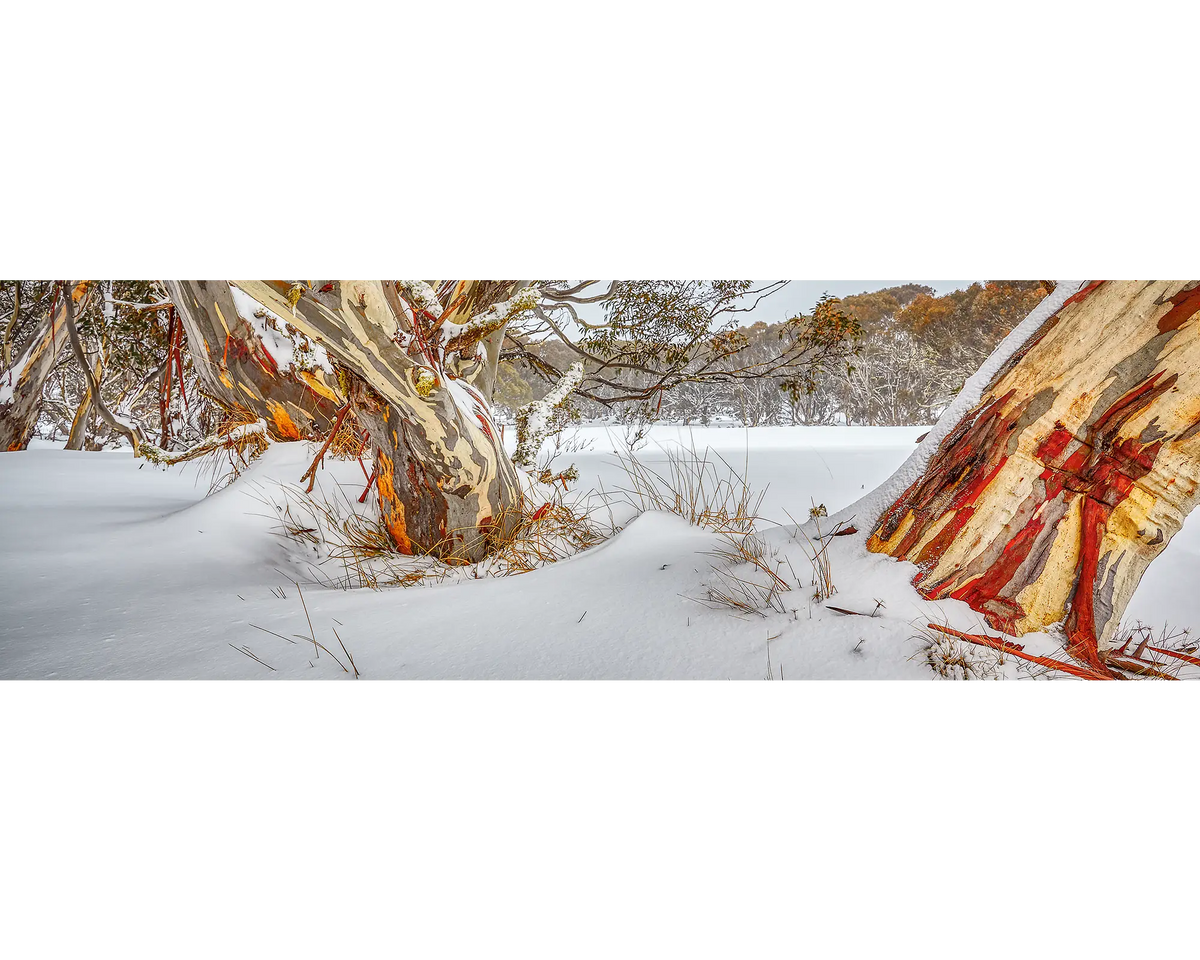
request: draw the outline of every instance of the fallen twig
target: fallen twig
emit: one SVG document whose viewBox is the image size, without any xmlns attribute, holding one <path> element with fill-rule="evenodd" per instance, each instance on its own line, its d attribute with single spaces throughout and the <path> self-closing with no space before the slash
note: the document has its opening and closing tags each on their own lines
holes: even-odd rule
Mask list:
<svg viewBox="0 0 1200 960">
<path fill-rule="evenodd" d="M 984 635 L 967 634 L 948 627 L 930 623 L 927 627 L 938 632 L 979 645 L 995 649 L 1021 659 L 1035 663 L 1085 679 L 1094 680 L 1106 680 L 1115 679 L 1112 675 L 1070 664 L 1051 658 L 1025 653 L 1023 646 L 1004 640 Z"/>
<path fill-rule="evenodd" d="M 230 642 L 229 644 L 232 648 L 265 666 L 270 670 L 275 671 L 274 667 L 254 655 L 248 648 L 236 646 Z"/>
</svg>

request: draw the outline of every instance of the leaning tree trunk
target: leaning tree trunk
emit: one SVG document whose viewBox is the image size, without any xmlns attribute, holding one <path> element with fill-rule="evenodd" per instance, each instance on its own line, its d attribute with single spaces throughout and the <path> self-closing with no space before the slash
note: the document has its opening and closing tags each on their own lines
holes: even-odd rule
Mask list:
<svg viewBox="0 0 1200 960">
<path fill-rule="evenodd" d="M 94 414 L 93 397 L 90 387 L 85 384 L 83 395 L 72 422 L 66 444 L 64 449 L 77 451 L 83 450 L 87 435 L 95 418 Z M 104 360 L 103 345 L 97 351 L 92 373 L 92 380 L 98 384 L 102 383 L 104 371 Z"/>
<path fill-rule="evenodd" d="M 44 385 L 63 350 L 68 346 L 66 304 L 59 301 L 31 336 L 23 352 L 8 369 L 0 372 L 0 450 L 7 451 L 21 450 L 26 447 L 36 424 Z M 75 304 L 81 304 L 89 288 L 86 281 L 73 288 L 72 299 Z"/>
<path fill-rule="evenodd" d="M 276 330 L 268 313 L 225 280 L 215 281 L 166 281 L 167 289 L 185 329 L 193 364 L 208 393 L 229 406 L 244 406 L 265 419 L 273 437 L 282 440 L 294 440 L 321 435 L 331 427 L 341 401 L 334 381 L 319 365 L 306 362 L 302 343 L 293 343 L 283 330 Z"/>
<path fill-rule="evenodd" d="M 376 483 L 382 518 L 399 550 L 408 553 L 432 553 L 446 560 L 477 561 L 485 556 L 496 535 L 515 525 L 520 489 L 515 469 L 503 449 L 489 407 L 502 328 L 516 308 L 508 302 L 523 285 L 515 281 L 462 281 L 431 286 L 419 281 L 169 281 L 169 291 L 183 319 L 200 375 L 209 389 L 266 417 L 279 437 L 290 438 L 328 431 L 345 401 L 367 432 L 374 454 Z"/>
<path fill-rule="evenodd" d="M 1087 284 L 1048 318 L 992 379 L 976 405 L 941 442 L 924 472 L 881 517 L 869 541 L 870 549 L 914 562 L 920 569 L 913 581 L 926 597 L 961 599 L 985 616 L 992 627 L 1017 635 L 1062 622 L 1069 653 L 1087 664 L 1101 666 L 1130 597 L 1149 563 L 1164 549 L 1200 496 L 1200 281 L 1098 282 Z"/>
</svg>

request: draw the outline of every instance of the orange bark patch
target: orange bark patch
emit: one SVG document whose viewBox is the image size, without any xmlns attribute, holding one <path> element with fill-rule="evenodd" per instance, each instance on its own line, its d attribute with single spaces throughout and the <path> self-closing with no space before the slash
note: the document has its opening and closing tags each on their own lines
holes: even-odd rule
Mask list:
<svg viewBox="0 0 1200 960">
<path fill-rule="evenodd" d="M 394 464 L 391 458 L 381 452 L 377 452 L 377 460 L 375 476 L 380 505 L 386 526 L 401 553 L 412 555 L 414 551 L 407 533 L 403 503 L 396 496 L 393 480 L 394 474 Z"/>
<path fill-rule="evenodd" d="M 271 412 L 279 436 L 291 440 L 299 440 L 301 436 L 300 432 L 282 405 L 272 401 L 268 401 L 268 407 Z"/>
</svg>

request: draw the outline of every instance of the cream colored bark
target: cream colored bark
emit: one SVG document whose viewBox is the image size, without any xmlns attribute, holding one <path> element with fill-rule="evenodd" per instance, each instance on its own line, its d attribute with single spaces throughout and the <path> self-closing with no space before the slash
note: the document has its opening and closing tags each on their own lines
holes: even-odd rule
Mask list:
<svg viewBox="0 0 1200 960">
<path fill-rule="evenodd" d="M 66 303 L 57 301 L 52 311 L 30 337 L 23 351 L 9 368 L 0 372 L 0 451 L 20 450 L 25 448 L 36 424 L 43 388 L 49 375 L 62 352 L 68 346 Z M 90 287 L 85 280 L 73 288 L 72 301 L 81 307 Z"/>
<path fill-rule="evenodd" d="M 523 287 L 520 281 L 464 281 L 428 284 L 443 291 L 424 311 L 417 307 L 425 285 L 407 288 L 397 281 L 246 281 L 170 281 L 167 286 L 183 320 L 202 379 L 222 397 L 239 402 L 274 423 L 277 436 L 288 438 L 327 432 L 339 407 L 349 399 L 359 422 L 367 429 L 375 457 L 378 496 L 384 520 L 399 548 L 406 552 L 431 552 L 451 560 L 479 560 L 487 553 L 493 537 L 513 523 L 520 486 L 491 417 L 489 398 L 495 363 L 487 342 L 502 326 L 475 339 L 469 322 Z M 296 345 L 320 346 L 330 366 L 287 367 L 269 342 L 279 335 Z"/>
</svg>

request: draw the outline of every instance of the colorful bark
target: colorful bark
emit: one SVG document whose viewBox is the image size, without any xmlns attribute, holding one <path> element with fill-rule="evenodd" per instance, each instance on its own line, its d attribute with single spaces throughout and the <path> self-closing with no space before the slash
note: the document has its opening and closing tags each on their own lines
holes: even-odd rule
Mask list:
<svg viewBox="0 0 1200 960">
<path fill-rule="evenodd" d="M 485 393 L 494 375 L 495 361 L 484 342 L 482 357 L 473 343 L 467 357 L 450 347 L 452 335 L 478 314 L 522 289 L 520 281 L 464 281 L 437 283 L 426 311 L 413 307 L 396 281 L 214 281 L 170 283 L 171 294 L 187 323 L 189 341 L 199 345 L 206 364 L 201 373 L 218 394 L 234 399 L 267 419 L 278 439 L 329 432 L 346 390 L 359 423 L 366 429 L 375 458 L 375 474 L 382 518 L 398 548 L 406 553 L 427 552 L 451 561 L 477 561 L 485 556 L 497 532 L 513 521 L 520 490 L 516 472 L 499 441 Z M 337 385 L 317 371 L 285 372 L 248 325 L 235 325 L 226 318 L 239 318 L 235 301 L 247 298 L 323 348 L 339 370 Z"/>
<path fill-rule="evenodd" d="M 27 445 L 37 421 L 43 387 L 59 356 L 68 345 L 66 329 L 67 315 L 65 303 L 56 301 L 50 313 L 30 338 L 19 356 L 8 369 L 0 372 L 0 451 L 12 451 L 24 449 Z M 74 287 L 71 300 L 80 306 L 90 287 L 85 280 Z"/>
<path fill-rule="evenodd" d="M 208 393 L 228 404 L 244 406 L 268 421 L 275 439 L 290 440 L 321 435 L 329 428 L 341 402 L 328 375 L 321 371 L 282 370 L 257 331 L 251 317 L 243 317 L 226 281 L 166 281 L 186 334 L 194 365 Z"/>
<path fill-rule="evenodd" d="M 924 474 L 882 515 L 869 542 L 870 549 L 914 562 L 919 567 L 914 582 L 927 597 L 960 599 L 982 613 L 993 627 L 1016 635 L 1062 622 L 1072 656 L 1094 668 L 1102 665 L 1104 650 L 1145 567 L 1162 550 L 1198 500 L 1200 474 L 1200 283 L 1092 282 L 1067 302 L 995 377 L 976 406 L 942 442 Z"/>
<path fill-rule="evenodd" d="M 389 404 L 367 384 L 353 380 L 349 397 L 360 423 L 365 427 L 375 454 L 376 484 L 382 519 L 399 549 L 406 553 L 432 553 L 447 561 L 472 562 L 487 556 L 496 536 L 515 523 L 519 487 L 514 468 L 499 443 L 489 411 L 459 384 L 471 408 L 462 409 L 463 396 L 456 403 L 448 388 L 408 405 Z"/>
</svg>

